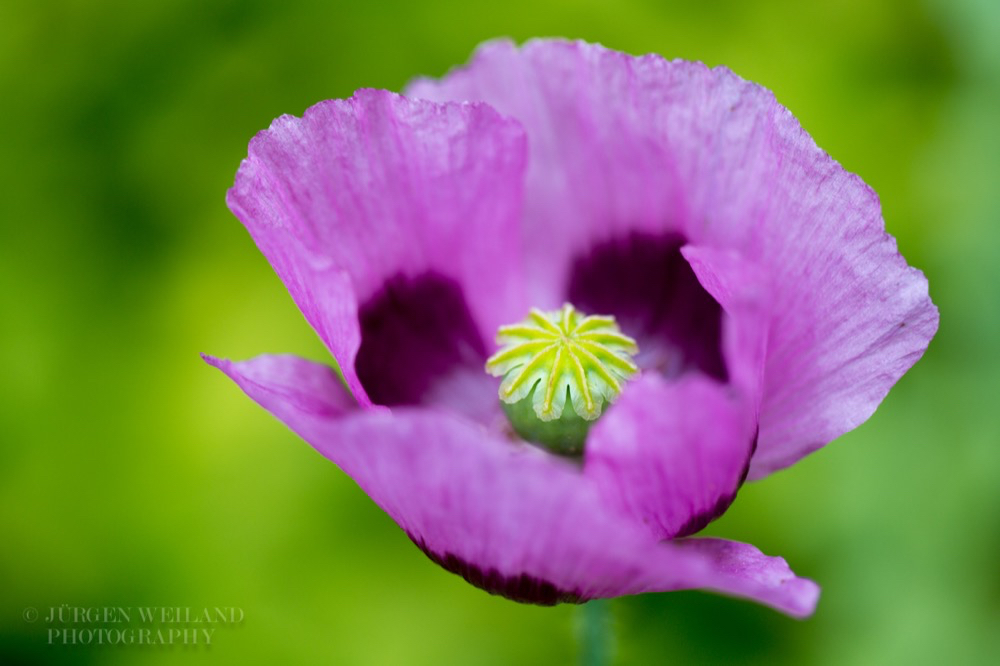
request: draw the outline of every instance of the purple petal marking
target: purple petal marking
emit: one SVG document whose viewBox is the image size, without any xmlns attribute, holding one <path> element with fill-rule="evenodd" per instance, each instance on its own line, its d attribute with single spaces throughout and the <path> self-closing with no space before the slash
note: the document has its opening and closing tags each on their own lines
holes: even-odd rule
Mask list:
<svg viewBox="0 0 1000 666">
<path fill-rule="evenodd" d="M 362 338 L 355 365 L 358 377 L 374 403 L 389 406 L 428 404 L 450 409 L 487 425 L 499 427 L 505 419 L 497 397 L 497 382 L 483 371 L 487 353 L 458 283 L 436 274 L 426 274 L 413 278 L 398 276 L 387 281 L 380 292 L 360 308 L 359 315 Z"/>
<path fill-rule="evenodd" d="M 483 427 L 451 415 L 413 408 L 343 411 L 343 392 L 326 366 L 288 357 L 264 357 L 241 363 L 208 359 L 233 379 L 249 395 L 344 470 L 434 560 L 490 591 L 541 604 L 699 587 L 756 600 L 794 616 L 809 615 L 815 605 L 817 589 L 810 581 L 795 578 L 781 559 L 764 557 L 751 546 L 721 542 L 658 542 L 607 505 L 594 484 L 573 465 L 536 449 L 493 436 Z M 304 402 L 303 385 L 312 397 Z"/>
<path fill-rule="evenodd" d="M 430 272 L 458 283 L 482 340 L 491 339 L 498 326 L 521 317 L 525 308 L 518 237 L 509 230 L 517 227 L 521 212 L 525 143 L 522 127 L 483 104 L 441 104 L 407 99 L 385 91 L 361 90 L 352 99 L 323 102 L 308 109 L 301 119 L 284 115 L 253 139 L 226 200 L 290 291 L 300 309 L 337 359 L 350 389 L 363 407 L 372 404 L 354 369 L 360 341 L 358 307 L 376 296 L 387 281 L 401 275 L 412 279 Z"/>
<path fill-rule="evenodd" d="M 634 234 L 598 245 L 574 262 L 568 289 L 568 300 L 585 312 L 614 315 L 623 331 L 637 340 L 640 351 L 636 361 L 643 370 L 653 369 L 671 378 L 690 370 L 696 370 L 721 381 L 726 381 L 727 372 L 721 349 L 721 308 L 700 284 L 680 250 L 685 241 L 677 235 L 659 236 Z"/>
<path fill-rule="evenodd" d="M 877 195 L 822 151 L 770 92 L 726 70 L 652 55 L 636 58 L 589 44 L 537 39 L 519 48 L 507 41 L 483 44 L 470 64 L 437 81 L 417 80 L 409 88 L 409 94 L 434 100 L 482 100 L 522 122 L 527 132 L 531 155 L 525 188 L 525 257 L 532 295 L 541 306 L 561 300 L 574 258 L 602 242 L 638 231 L 656 235 L 679 233 L 695 246 L 738 252 L 763 272 L 770 313 L 767 353 L 764 366 L 759 445 L 751 465 L 750 478 L 760 478 L 793 462 L 864 422 L 906 370 L 920 358 L 937 329 L 939 315 L 928 295 L 926 279 L 899 255 L 894 239 L 886 234 Z"/>
<path fill-rule="evenodd" d="M 750 399 L 739 398 L 730 388 L 696 374 L 690 374 L 670 382 L 655 374 L 646 373 L 626 390 L 619 400 L 593 427 L 589 435 L 585 452 L 585 475 L 595 481 L 608 501 L 646 527 L 659 539 L 675 538 L 697 532 L 729 507 L 745 477 L 755 442 L 755 416 Z"/>
<path fill-rule="evenodd" d="M 485 571 L 479 565 L 468 562 L 449 552 L 442 555 L 434 552 L 422 539 L 408 534 L 412 541 L 427 557 L 450 573 L 458 575 L 471 584 L 487 592 L 518 602 L 546 606 L 552 606 L 562 603 L 583 603 L 587 600 L 576 592 L 560 589 L 551 583 L 525 573 L 518 575 L 505 575 L 493 567 Z"/>
</svg>

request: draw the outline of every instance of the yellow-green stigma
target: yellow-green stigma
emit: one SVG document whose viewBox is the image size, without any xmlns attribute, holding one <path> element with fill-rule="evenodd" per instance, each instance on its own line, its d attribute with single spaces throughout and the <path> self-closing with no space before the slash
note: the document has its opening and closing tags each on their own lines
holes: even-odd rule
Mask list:
<svg viewBox="0 0 1000 666">
<path fill-rule="evenodd" d="M 560 309 L 548 312 L 533 309 L 522 323 L 499 327 L 496 340 L 501 349 L 486 361 L 486 371 L 491 375 L 504 377 L 499 390 L 499 396 L 514 429 L 520 436 L 561 453 L 580 454 L 588 428 L 601 414 L 603 409 L 620 395 L 625 382 L 639 371 L 631 357 L 639 351 L 636 342 L 622 333 L 612 316 L 585 316 L 568 303 Z M 573 405 L 571 410 L 564 409 L 567 403 Z"/>
</svg>

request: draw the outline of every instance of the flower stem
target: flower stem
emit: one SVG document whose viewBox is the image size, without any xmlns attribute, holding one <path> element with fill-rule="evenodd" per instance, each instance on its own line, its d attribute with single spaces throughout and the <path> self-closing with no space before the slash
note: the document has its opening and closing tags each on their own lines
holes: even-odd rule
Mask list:
<svg viewBox="0 0 1000 666">
<path fill-rule="evenodd" d="M 579 663 L 583 666 L 605 666 L 611 663 L 614 641 L 610 602 L 604 599 L 596 599 L 588 602 L 579 607 L 578 614 L 577 631 L 580 648 L 579 655 Z"/>
</svg>

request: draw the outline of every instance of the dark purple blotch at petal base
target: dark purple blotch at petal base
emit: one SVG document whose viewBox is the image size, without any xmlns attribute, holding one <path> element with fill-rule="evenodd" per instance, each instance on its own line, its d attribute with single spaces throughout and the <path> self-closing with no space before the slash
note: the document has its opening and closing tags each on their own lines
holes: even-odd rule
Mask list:
<svg viewBox="0 0 1000 666">
<path fill-rule="evenodd" d="M 390 278 L 375 295 L 359 308 L 361 342 L 355 365 L 359 379 L 374 403 L 389 406 L 422 404 L 434 393 L 430 390 L 435 382 L 459 368 L 470 367 L 481 373 L 487 353 L 460 286 L 454 281 L 437 273 L 427 273 L 413 278 L 400 275 Z"/>
<path fill-rule="evenodd" d="M 652 369 L 672 377 L 694 370 L 720 381 L 727 382 L 728 375 L 721 348 L 722 308 L 702 287 L 680 249 L 687 242 L 678 234 L 657 235 L 635 233 L 596 246 L 587 255 L 579 257 L 573 262 L 568 288 L 568 300 L 584 312 L 615 316 L 623 331 L 637 340 L 640 350 L 637 361 L 644 370 Z"/>
<path fill-rule="evenodd" d="M 561 590 L 553 584 L 524 573 L 517 576 L 505 576 L 495 569 L 485 570 L 458 557 L 451 553 L 437 554 L 427 547 L 424 541 L 407 533 L 411 540 L 427 557 L 450 573 L 457 574 L 471 584 L 491 594 L 501 596 L 517 602 L 548 606 L 553 606 L 562 603 L 583 603 L 588 600 L 578 593 Z"/>
</svg>

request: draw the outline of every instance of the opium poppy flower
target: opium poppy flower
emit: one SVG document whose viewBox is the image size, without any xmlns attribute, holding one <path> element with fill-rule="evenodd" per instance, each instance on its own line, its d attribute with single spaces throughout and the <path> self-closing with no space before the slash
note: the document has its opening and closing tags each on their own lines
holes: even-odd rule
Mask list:
<svg viewBox="0 0 1000 666">
<path fill-rule="evenodd" d="M 770 92 L 726 70 L 654 56 L 634 57 L 585 43 L 539 40 L 518 47 L 505 41 L 485 44 L 469 64 L 437 80 L 418 80 L 403 94 L 361 89 L 351 99 L 320 102 L 299 118 L 284 115 L 253 139 L 227 200 L 336 360 L 344 381 L 329 366 L 289 356 L 263 356 L 241 363 L 208 358 L 259 403 L 352 477 L 432 560 L 483 589 L 517 600 L 545 604 L 687 588 L 704 588 L 755 600 L 799 617 L 814 611 L 819 587 L 749 544 L 691 536 L 727 509 L 745 480 L 765 478 L 862 423 L 925 349 L 939 321 L 922 274 L 906 264 L 884 226 L 876 193 L 823 152 Z"/>
</svg>

